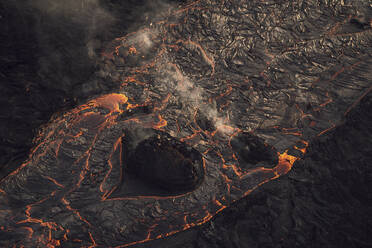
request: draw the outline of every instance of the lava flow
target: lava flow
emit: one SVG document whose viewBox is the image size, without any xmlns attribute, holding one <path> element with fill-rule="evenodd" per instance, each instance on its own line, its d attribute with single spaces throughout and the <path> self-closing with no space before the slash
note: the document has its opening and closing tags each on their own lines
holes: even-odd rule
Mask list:
<svg viewBox="0 0 372 248">
<path fill-rule="evenodd" d="M 327 67 L 319 65 L 325 55 L 337 52 L 342 59 L 345 50 L 363 46 L 361 36 L 372 38 L 369 29 L 357 35 L 338 33 L 335 27 L 324 28 L 321 35 L 312 39 L 287 40 L 284 50 L 279 51 L 270 46 L 276 43 L 257 45 L 264 36 L 272 36 L 273 29 L 262 30 L 261 34 L 229 28 L 235 18 L 248 20 L 249 10 L 262 5 L 268 8 L 263 1 L 232 5 L 235 15 L 226 10 L 229 1 L 204 1 L 192 2 L 180 8 L 171 9 L 158 20 L 138 31 L 116 39 L 108 47 L 102 57 L 102 67 L 109 71 L 105 75 L 117 74 L 111 78 L 118 86 L 116 93 L 102 95 L 51 120 L 41 131 L 27 161 L 0 182 L 0 199 L 4 204 L 0 209 L 1 224 L 0 233 L 7 241 L 0 241 L 1 245 L 19 247 L 125 247 L 165 237 L 204 223 L 239 199 L 248 195 L 259 186 L 288 173 L 294 164 L 303 157 L 312 138 L 324 134 L 335 126 L 372 88 L 367 83 L 357 82 L 351 84 L 343 81 L 343 76 L 353 73 L 368 60 L 361 55 L 350 61 L 349 67 L 337 61 Z M 315 40 L 325 43 L 325 39 L 339 39 L 339 45 L 325 50 L 312 49 Z M 289 66 L 288 56 L 294 57 L 298 64 Z M 275 5 L 267 18 L 276 19 Z M 298 71 L 295 77 L 286 72 L 293 67 Z M 300 62 L 306 56 L 307 62 Z"/>
</svg>

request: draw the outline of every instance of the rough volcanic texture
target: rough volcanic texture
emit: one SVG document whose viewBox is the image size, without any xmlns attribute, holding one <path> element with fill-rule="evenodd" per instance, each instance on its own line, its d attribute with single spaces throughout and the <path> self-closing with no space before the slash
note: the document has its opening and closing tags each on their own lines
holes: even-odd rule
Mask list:
<svg viewBox="0 0 372 248">
<path fill-rule="evenodd" d="M 248 132 L 242 132 L 235 136 L 234 136 L 230 143 L 235 152 L 237 158 L 241 165 L 248 166 L 253 166 L 256 164 L 264 164 L 266 161 L 265 167 L 270 167 L 268 166 L 277 164 L 277 152 L 274 148 L 268 149 L 268 145 L 263 142 L 262 140 Z"/>
<path fill-rule="evenodd" d="M 152 244 L 144 245 L 138 247 L 192 248 L 223 247 L 239 247 L 243 248 L 262 247 L 370 247 L 372 243 L 371 229 L 372 223 L 370 216 L 371 212 L 372 192 L 371 188 L 372 178 L 372 148 L 370 140 L 372 139 L 372 116 L 370 110 L 372 106 L 372 97 L 370 93 L 347 117 L 345 122 L 327 134 L 314 139 L 303 159 L 296 162 L 290 172 L 278 180 L 271 181 L 263 185 L 245 198 L 237 202 L 232 206 L 219 214 L 207 224 L 198 228 L 177 235 L 167 240 L 160 240 Z"/>
<path fill-rule="evenodd" d="M 201 183 L 204 178 L 204 171 L 202 159 L 200 153 L 196 150 L 179 141 L 168 134 L 162 132 L 158 132 L 143 140 L 135 147 L 134 151 L 130 151 L 123 156 L 123 161 L 126 165 L 123 173 L 131 173 L 144 181 L 166 190 L 170 193 L 175 192 L 190 191 L 195 189 Z M 122 144 L 127 149 L 128 140 Z"/>
<path fill-rule="evenodd" d="M 5 152 L 3 179 L 0 183 L 0 242 L 1 246 L 52 247 L 116 246 L 121 247 L 144 244 L 150 247 L 194 247 L 312 247 L 315 241 L 316 247 L 368 247 L 370 243 L 370 157 L 370 116 L 365 114 L 370 106 L 372 49 L 371 2 L 365 1 L 213 1 L 204 0 L 181 5 L 162 4 L 155 15 L 148 15 L 131 33 L 102 44 L 92 33 L 110 33 L 114 24 L 99 22 L 114 13 L 115 18 L 120 18 L 110 1 L 80 1 L 52 6 L 38 0 L 31 8 L 51 18 L 68 18 L 64 29 L 77 33 L 69 37 L 79 43 L 66 51 L 77 51 L 65 61 L 79 61 L 75 67 L 67 62 L 58 68 L 61 51 L 57 42 L 39 41 L 40 49 L 51 44 L 57 55 L 33 56 L 24 68 L 10 62 L 22 57 L 14 52 L 3 59 L 8 67 L 2 81 L 28 78 L 32 81 L 55 82 L 46 78 L 52 68 L 57 68 L 57 80 L 67 73 L 70 77 L 62 81 L 62 96 L 84 98 L 92 96 L 90 101 L 55 116 L 39 131 L 28 159 L 14 169 L 16 146 Z M 202 165 L 189 167 L 198 169 L 202 166 L 205 174 L 203 179 L 185 193 L 148 192 L 145 183 L 155 183 L 149 175 L 143 176 L 145 164 L 138 157 L 146 150 L 146 139 L 154 150 L 168 146 L 160 137 L 145 137 L 139 141 L 122 141 L 138 128 L 163 133 L 180 146 L 191 147 L 202 156 Z M 46 109 L 39 122 L 55 109 L 45 102 L 26 100 L 10 109 L 19 115 L 29 101 Z M 18 137 L 4 129 L 3 141 L 14 145 L 30 136 Z M 176 165 L 184 153 L 176 149 L 153 157 L 163 159 L 171 154 Z M 19 5 L 2 4 L 17 14 Z M 205 226 L 187 230 L 207 222 L 220 212 L 218 217 Z M 159 240 L 181 231 L 187 231 L 169 239 Z M 75 19 L 80 8 L 86 17 Z M 130 166 L 140 162 L 140 173 Z M 38 59 L 37 67 L 30 66 L 32 59 Z M 61 107 L 64 100 L 50 105 Z M 20 130 L 35 127 L 35 120 L 32 126 L 23 126 Z M 193 236 L 194 242 L 183 242 Z M 148 168 L 155 170 L 156 162 Z"/>
<path fill-rule="evenodd" d="M 157 1 L 135 0 L 118 1 L 110 0 L 66 0 L 62 1 L 46 0 L 21 0 L 17 1 L 5 0 L 0 2 L 0 91 L 2 95 L 0 102 L 0 168 L 0 177 L 4 176 L 25 160 L 29 151 L 33 145 L 33 139 L 38 133 L 39 127 L 47 122 L 53 114 L 57 114 L 85 102 L 94 96 L 109 92 L 120 87 L 108 78 L 97 78 L 99 74 L 98 61 L 106 45 L 114 39 L 135 30 L 154 14 L 155 7 L 164 6 Z"/>
</svg>

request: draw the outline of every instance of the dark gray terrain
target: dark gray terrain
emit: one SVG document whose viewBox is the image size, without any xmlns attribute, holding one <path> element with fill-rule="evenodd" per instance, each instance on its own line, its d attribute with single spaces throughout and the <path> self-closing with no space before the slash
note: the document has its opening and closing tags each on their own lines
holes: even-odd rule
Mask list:
<svg viewBox="0 0 372 248">
<path fill-rule="evenodd" d="M 9 247 L 288 247 L 372 247 L 372 242 L 372 141 L 372 1 L 337 1 L 335 0 L 284 1 L 258 0 L 251 1 L 225 0 L 175 1 L 45 0 L 0 2 L 0 89 L 2 93 L 0 120 L 0 247 Z"/>
</svg>

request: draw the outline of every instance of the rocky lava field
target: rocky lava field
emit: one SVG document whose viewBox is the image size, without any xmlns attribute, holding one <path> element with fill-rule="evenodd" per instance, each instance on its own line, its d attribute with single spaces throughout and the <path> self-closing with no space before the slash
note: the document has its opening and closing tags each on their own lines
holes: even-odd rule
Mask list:
<svg viewBox="0 0 372 248">
<path fill-rule="evenodd" d="M 0 247 L 246 247 L 371 247 L 372 159 L 372 1 L 321 0 L 297 1 L 251 0 L 147 1 L 81 0 L 53 1 L 49 0 L 22 0 L 0 2 L 0 79 L 1 99 L 0 126 Z"/>
</svg>

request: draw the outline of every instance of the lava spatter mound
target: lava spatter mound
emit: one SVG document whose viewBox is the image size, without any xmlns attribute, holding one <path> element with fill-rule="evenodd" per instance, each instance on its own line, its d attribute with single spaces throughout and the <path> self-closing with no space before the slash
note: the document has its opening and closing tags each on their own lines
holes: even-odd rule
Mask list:
<svg viewBox="0 0 372 248">
<path fill-rule="evenodd" d="M 158 131 L 157 133 L 139 143 L 126 160 L 125 156 L 123 160 L 129 173 L 133 173 L 139 178 L 168 191 L 171 193 L 184 192 L 193 190 L 200 184 L 204 176 L 204 172 L 203 165 L 200 153 L 198 151 L 184 143 L 179 141 L 166 133 Z M 126 142 L 124 138 L 124 147 Z"/>
<path fill-rule="evenodd" d="M 278 160 L 277 153 L 276 149 L 268 144 L 264 143 L 264 141 L 258 137 L 248 132 L 242 132 L 237 135 L 233 137 L 233 138 L 230 142 L 233 149 L 236 153 L 237 159 L 241 162 L 240 167 L 248 168 L 253 167 L 258 163 L 263 164 L 267 167 L 272 167 L 276 165 Z"/>
</svg>

